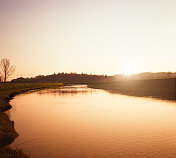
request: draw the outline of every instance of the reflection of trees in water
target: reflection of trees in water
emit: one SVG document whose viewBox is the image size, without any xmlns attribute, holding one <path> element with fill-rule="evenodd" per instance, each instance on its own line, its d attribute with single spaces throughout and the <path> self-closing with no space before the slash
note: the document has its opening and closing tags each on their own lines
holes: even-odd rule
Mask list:
<svg viewBox="0 0 176 158">
<path fill-rule="evenodd" d="M 62 96 L 72 95 L 70 96 L 75 95 L 81 94 L 83 95 L 88 93 L 92 93 L 96 90 L 95 89 L 87 88 L 86 86 L 86 89 L 84 85 L 84 87 L 82 86 L 66 86 L 63 88 L 53 89 L 49 89 L 41 91 L 38 91 L 37 94 L 41 95 L 45 94 L 49 94 L 54 95 L 52 94 Z"/>
</svg>

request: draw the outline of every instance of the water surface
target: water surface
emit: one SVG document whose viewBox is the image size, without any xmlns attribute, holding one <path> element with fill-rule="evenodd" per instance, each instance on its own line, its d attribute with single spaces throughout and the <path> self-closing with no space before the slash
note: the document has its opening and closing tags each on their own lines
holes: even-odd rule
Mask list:
<svg viewBox="0 0 176 158">
<path fill-rule="evenodd" d="M 19 136 L 11 146 L 21 148 L 33 158 L 175 158 L 176 152 L 176 108 L 175 103 L 145 98 L 127 96 L 114 94 L 101 90 L 90 89 L 85 86 L 71 86 L 58 89 L 48 89 L 16 96 L 11 102 L 13 107 L 10 112 L 11 118 L 15 123 L 15 127 L 19 134 Z"/>
</svg>

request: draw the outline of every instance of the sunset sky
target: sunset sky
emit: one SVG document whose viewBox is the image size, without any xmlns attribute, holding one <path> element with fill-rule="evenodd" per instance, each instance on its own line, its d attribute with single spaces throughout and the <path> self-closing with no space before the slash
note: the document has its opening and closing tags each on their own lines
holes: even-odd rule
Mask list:
<svg viewBox="0 0 176 158">
<path fill-rule="evenodd" d="M 176 71 L 176 0 L 0 0 L 0 59 L 5 58 L 9 58 L 16 67 L 15 77 L 24 77 L 42 74 L 49 74 L 61 72 L 68 72 L 104 74 L 112 75 L 127 72 L 132 73 L 147 72 L 170 71 Z"/>
</svg>

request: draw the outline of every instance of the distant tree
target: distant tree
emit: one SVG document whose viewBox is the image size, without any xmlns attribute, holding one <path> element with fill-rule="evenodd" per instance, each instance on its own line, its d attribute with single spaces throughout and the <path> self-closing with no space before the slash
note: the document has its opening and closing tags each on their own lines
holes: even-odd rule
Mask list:
<svg viewBox="0 0 176 158">
<path fill-rule="evenodd" d="M 6 82 L 9 77 L 13 74 L 15 70 L 15 66 L 14 66 L 10 64 L 10 60 L 6 58 L 3 58 L 0 63 L 0 77 L 2 82 Z"/>
</svg>

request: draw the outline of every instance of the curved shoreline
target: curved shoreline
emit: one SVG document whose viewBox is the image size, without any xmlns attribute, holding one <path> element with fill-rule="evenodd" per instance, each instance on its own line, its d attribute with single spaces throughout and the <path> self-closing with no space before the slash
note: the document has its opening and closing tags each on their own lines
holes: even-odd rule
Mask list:
<svg viewBox="0 0 176 158">
<path fill-rule="evenodd" d="M 23 158 L 27 157 L 29 156 L 25 155 L 21 149 L 12 149 L 8 147 L 15 139 L 18 135 L 17 131 L 15 130 L 14 123 L 15 122 L 11 121 L 9 117 L 5 112 L 6 111 L 12 108 L 12 107 L 9 102 L 12 99 L 17 95 L 31 90 L 39 90 L 47 88 L 57 88 L 64 85 L 61 83 L 0 83 L 0 123 L 1 121 L 0 128 L 0 157 L 6 158 L 7 157 L 14 157 Z"/>
</svg>

